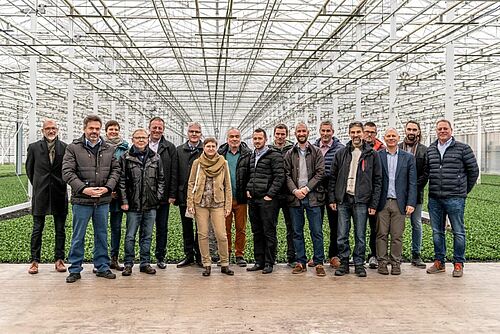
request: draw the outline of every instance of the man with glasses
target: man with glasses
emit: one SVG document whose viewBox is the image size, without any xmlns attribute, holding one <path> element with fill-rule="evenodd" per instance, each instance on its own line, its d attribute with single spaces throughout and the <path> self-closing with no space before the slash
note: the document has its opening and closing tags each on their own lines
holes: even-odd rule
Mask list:
<svg viewBox="0 0 500 334">
<path fill-rule="evenodd" d="M 377 214 L 373 215 L 369 215 L 370 239 L 369 243 L 370 249 L 370 253 L 368 256 L 368 261 L 370 269 L 376 269 L 378 266 L 376 247 L 376 238 Z M 363 133 L 363 137 L 364 141 L 376 151 L 381 151 L 385 149 L 385 147 L 381 140 L 377 139 L 377 127 L 374 123 L 369 121 L 364 124 Z"/>
<path fill-rule="evenodd" d="M 165 184 L 156 214 L 155 220 L 156 230 L 156 244 L 155 255 L 158 269 L 166 269 L 166 264 L 165 260 L 167 251 L 168 221 L 170 204 L 174 204 L 177 190 L 177 168 L 178 166 L 176 149 L 174 145 L 164 137 L 164 133 L 165 123 L 163 119 L 159 117 L 153 117 L 149 123 L 149 148 L 160 156 L 162 163 L 164 180 Z"/>
<path fill-rule="evenodd" d="M 193 228 L 193 218 L 186 217 L 187 203 L 187 191 L 190 172 L 193 162 L 200 156 L 203 151 L 203 144 L 201 140 L 202 135 L 201 126 L 198 122 L 188 123 L 187 135 L 188 139 L 185 143 L 178 146 L 176 150 L 178 162 L 177 169 L 177 187 L 176 205 L 178 205 L 181 218 L 183 234 L 184 250 L 185 258 L 177 264 L 178 269 L 192 264 L 196 261 L 198 265 L 203 266 L 201 263 L 201 255 L 199 250 L 197 234 Z"/>
<path fill-rule="evenodd" d="M 41 259 L 42 232 L 44 228 L 46 215 L 53 215 L 55 231 L 55 252 L 54 256 L 55 262 L 55 269 L 59 272 L 65 272 L 66 268 L 64 264 L 65 252 L 65 225 L 68 209 L 67 185 L 62 176 L 62 161 L 67 144 L 58 139 L 58 125 L 53 119 L 46 119 L 42 125 L 42 129 L 43 139 L 29 145 L 26 160 L 26 173 L 33 187 L 32 204 L 33 226 L 31 241 L 31 264 L 28 272 L 31 274 L 38 274 L 38 265 Z"/>
</svg>

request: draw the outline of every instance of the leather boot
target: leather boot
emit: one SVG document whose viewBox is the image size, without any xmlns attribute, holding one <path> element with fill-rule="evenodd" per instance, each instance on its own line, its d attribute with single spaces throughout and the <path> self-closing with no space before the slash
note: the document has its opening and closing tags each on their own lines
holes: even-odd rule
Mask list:
<svg viewBox="0 0 500 334">
<path fill-rule="evenodd" d="M 119 264 L 117 256 L 113 256 L 111 259 L 110 265 L 110 269 L 114 269 L 119 271 L 123 271 L 124 269 L 124 267 Z"/>
<path fill-rule="evenodd" d="M 206 277 L 210 276 L 211 272 L 211 266 L 205 266 L 207 267 L 203 267 L 206 269 L 202 272 L 202 276 Z"/>
</svg>

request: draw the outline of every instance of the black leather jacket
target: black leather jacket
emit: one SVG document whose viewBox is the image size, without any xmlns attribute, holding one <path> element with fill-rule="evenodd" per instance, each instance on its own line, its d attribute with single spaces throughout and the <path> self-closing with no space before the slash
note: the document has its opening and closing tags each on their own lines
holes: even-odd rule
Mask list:
<svg viewBox="0 0 500 334">
<path fill-rule="evenodd" d="M 119 191 L 122 204 L 129 204 L 129 211 L 140 212 L 158 208 L 160 200 L 163 196 L 165 184 L 162 162 L 158 154 L 148 148 L 143 163 L 139 158 L 133 147 L 124 154 L 120 160 L 122 171 L 119 183 Z"/>
</svg>

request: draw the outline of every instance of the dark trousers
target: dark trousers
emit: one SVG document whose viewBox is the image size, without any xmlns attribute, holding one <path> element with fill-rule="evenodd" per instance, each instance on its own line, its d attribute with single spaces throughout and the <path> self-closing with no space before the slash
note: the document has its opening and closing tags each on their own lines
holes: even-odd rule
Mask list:
<svg viewBox="0 0 500 334">
<path fill-rule="evenodd" d="M 165 260 L 167 249 L 168 224 L 169 215 L 169 211 L 170 203 L 161 203 L 156 211 L 155 225 L 156 227 L 156 241 L 155 256 L 158 262 L 161 262 Z"/>
<path fill-rule="evenodd" d="M 370 232 L 370 241 L 369 239 L 370 254 L 368 255 L 368 259 L 373 256 L 377 257 L 376 245 L 377 235 L 377 223 L 378 213 L 374 214 L 376 215 L 368 215 L 369 224 Z"/>
<path fill-rule="evenodd" d="M 198 235 L 196 226 L 193 219 L 185 217 L 185 213 L 187 209 L 187 206 L 179 206 L 179 209 L 181 217 L 182 229 L 183 233 L 184 251 L 185 257 L 190 259 L 194 259 L 198 262 L 201 262 L 201 256 L 198 243 Z"/>
<path fill-rule="evenodd" d="M 330 259 L 333 257 L 338 257 L 339 251 L 337 240 L 338 236 L 338 211 L 335 211 L 330 208 L 329 205 L 321 206 L 321 218 L 323 222 L 326 207 L 326 211 L 330 230 L 330 237 L 328 253 L 328 258 Z"/>
<path fill-rule="evenodd" d="M 110 221 L 111 241 L 110 254 L 111 258 L 119 256 L 119 252 L 121 240 L 121 233 L 122 225 L 123 211 L 119 210 L 120 211 L 110 211 Z"/>
<path fill-rule="evenodd" d="M 277 233 L 276 228 L 277 222 L 275 213 L 277 204 L 275 200 L 267 201 L 263 199 L 251 199 L 249 202 L 249 215 L 254 243 L 254 253 L 255 263 L 260 266 L 269 265 L 274 266 L 277 244 Z"/>
<path fill-rule="evenodd" d="M 285 226 L 286 226 L 286 230 L 287 252 L 287 259 L 288 263 L 292 263 L 296 261 L 296 255 L 293 238 L 293 229 L 291 217 L 289 207 L 286 198 L 280 198 L 276 199 L 276 203 L 277 201 L 276 210 L 276 221 L 278 221 L 279 211 L 281 209 L 283 213 Z"/>
<path fill-rule="evenodd" d="M 31 255 L 32 261 L 40 262 L 41 258 L 41 252 L 42 236 L 45 223 L 45 215 L 34 215 L 33 218 L 33 227 L 31 239 Z M 67 215 L 63 214 L 61 215 L 53 215 L 54 220 L 55 232 L 54 260 L 58 260 L 60 259 L 64 260 L 65 256 L 65 223 Z"/>
</svg>

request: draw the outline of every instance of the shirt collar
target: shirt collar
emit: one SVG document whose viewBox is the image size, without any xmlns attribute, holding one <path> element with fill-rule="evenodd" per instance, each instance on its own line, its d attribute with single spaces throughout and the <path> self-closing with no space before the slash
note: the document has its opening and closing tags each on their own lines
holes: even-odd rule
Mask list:
<svg viewBox="0 0 500 334">
<path fill-rule="evenodd" d="M 453 137 L 449 137 L 451 138 L 448 140 L 443 144 L 442 145 L 438 139 L 438 145 L 442 147 L 445 146 L 449 145 L 453 139 Z"/>
<path fill-rule="evenodd" d="M 100 137 L 99 138 L 96 144 L 92 144 L 92 142 L 85 137 L 85 145 L 89 146 L 89 147 L 93 148 L 98 145 L 101 144 L 102 141 Z"/>
</svg>

